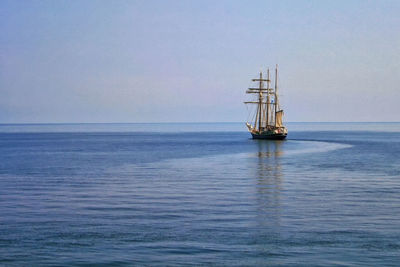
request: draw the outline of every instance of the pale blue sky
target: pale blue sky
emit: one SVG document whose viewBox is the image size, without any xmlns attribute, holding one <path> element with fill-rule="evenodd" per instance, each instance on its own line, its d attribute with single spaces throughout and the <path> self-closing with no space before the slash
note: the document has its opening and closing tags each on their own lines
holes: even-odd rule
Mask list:
<svg viewBox="0 0 400 267">
<path fill-rule="evenodd" d="M 157 1 L 3 1 L 0 6 L 0 123 L 47 122 L 167 122 L 244 121 L 247 117 L 245 89 L 251 85 L 250 81 L 263 68 L 280 65 L 280 88 L 287 121 L 400 121 L 400 1 Z"/>
</svg>

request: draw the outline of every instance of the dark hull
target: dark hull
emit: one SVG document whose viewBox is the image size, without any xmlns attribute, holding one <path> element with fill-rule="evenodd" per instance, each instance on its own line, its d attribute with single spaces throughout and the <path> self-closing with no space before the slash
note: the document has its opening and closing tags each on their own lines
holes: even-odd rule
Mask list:
<svg viewBox="0 0 400 267">
<path fill-rule="evenodd" d="M 251 133 L 254 140 L 255 139 L 260 139 L 277 140 L 282 140 L 286 138 L 287 136 L 287 134 L 257 134 Z"/>
</svg>

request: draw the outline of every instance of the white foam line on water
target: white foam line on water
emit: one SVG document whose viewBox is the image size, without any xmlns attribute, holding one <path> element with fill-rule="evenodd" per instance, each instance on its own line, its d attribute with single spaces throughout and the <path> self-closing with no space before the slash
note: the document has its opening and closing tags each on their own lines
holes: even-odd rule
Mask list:
<svg viewBox="0 0 400 267">
<path fill-rule="evenodd" d="M 321 153 L 352 147 L 352 145 L 338 143 L 318 141 L 286 140 L 281 143 L 281 146 L 275 146 L 275 141 L 264 141 L 272 145 L 269 150 L 267 148 L 251 151 L 227 154 L 205 155 L 198 157 L 195 156 L 187 158 L 177 158 L 165 159 L 155 162 L 128 164 L 124 166 L 129 169 L 132 166 L 155 166 L 155 168 L 161 168 L 161 166 L 168 165 L 172 163 L 181 162 L 180 166 L 195 166 L 203 164 L 205 160 L 208 165 L 211 161 L 219 165 L 221 160 L 226 161 L 236 160 L 246 158 L 259 158 L 260 154 L 265 154 L 266 157 L 284 157 L 308 153 Z M 123 167 L 119 165 L 119 170 Z"/>
<path fill-rule="evenodd" d="M 340 149 L 349 148 L 353 146 L 348 144 L 337 143 L 318 141 L 301 141 L 292 140 L 287 142 L 293 142 L 300 143 L 304 145 L 312 145 L 311 147 L 307 147 L 303 148 L 297 150 L 297 149 L 292 150 L 290 149 L 283 151 L 285 155 L 292 155 L 308 153 L 318 153 L 327 152 Z"/>
</svg>

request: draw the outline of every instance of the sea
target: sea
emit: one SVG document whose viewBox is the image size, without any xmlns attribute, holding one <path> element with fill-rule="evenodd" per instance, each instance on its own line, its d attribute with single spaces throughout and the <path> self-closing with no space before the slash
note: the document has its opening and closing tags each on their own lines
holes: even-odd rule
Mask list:
<svg viewBox="0 0 400 267">
<path fill-rule="evenodd" d="M 288 139 L 283 141 L 253 140 L 243 123 L 136 123 L 130 124 L 0 124 L 0 266 L 400 266 L 400 123 L 288 123 Z"/>
</svg>

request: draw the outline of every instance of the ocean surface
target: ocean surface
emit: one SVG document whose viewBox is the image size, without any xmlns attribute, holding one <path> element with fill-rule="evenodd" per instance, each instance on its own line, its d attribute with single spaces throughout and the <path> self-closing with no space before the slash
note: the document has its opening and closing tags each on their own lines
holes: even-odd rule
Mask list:
<svg viewBox="0 0 400 267">
<path fill-rule="evenodd" d="M 199 266 L 203 265 L 224 266 L 400 266 L 400 123 L 288 123 L 289 135 L 286 141 L 252 140 L 243 123 L 168 123 L 162 124 L 0 124 L 0 266 L 81 266 L 96 265 L 119 266 Z"/>
</svg>

